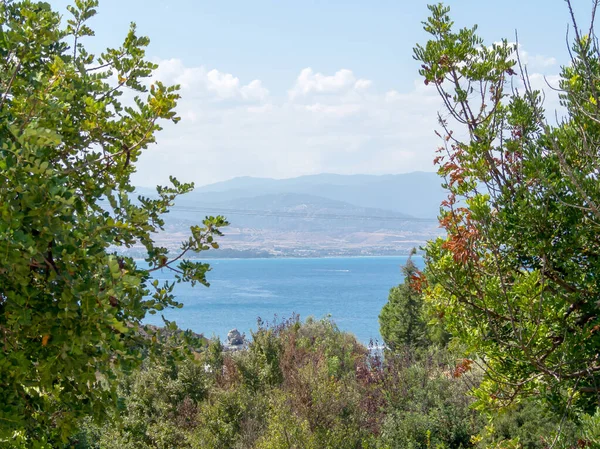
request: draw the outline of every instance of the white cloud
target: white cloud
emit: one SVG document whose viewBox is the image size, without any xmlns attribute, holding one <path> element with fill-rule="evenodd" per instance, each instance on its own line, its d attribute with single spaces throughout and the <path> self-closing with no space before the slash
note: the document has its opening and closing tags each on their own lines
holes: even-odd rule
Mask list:
<svg viewBox="0 0 600 449">
<path fill-rule="evenodd" d="M 356 104 L 328 105 L 318 103 L 307 105 L 302 107 L 308 111 L 325 115 L 332 116 L 340 118 L 356 114 L 360 111 L 360 105 Z"/>
<path fill-rule="evenodd" d="M 385 97 L 385 101 L 387 102 L 391 102 L 398 101 L 401 99 L 401 95 L 398 91 L 394 90 L 389 90 L 391 91 L 386 92 Z"/>
<path fill-rule="evenodd" d="M 548 57 L 541 55 L 534 55 L 529 58 L 529 65 L 534 68 L 538 69 L 539 68 L 544 68 L 551 67 L 557 64 L 557 59 L 553 57 Z"/>
<path fill-rule="evenodd" d="M 268 89 L 264 88 L 260 80 L 253 80 L 247 85 L 241 87 L 240 91 L 243 98 L 247 99 L 264 100 L 269 94 Z"/>
<path fill-rule="evenodd" d="M 540 73 L 534 73 L 529 75 L 529 79 L 532 89 L 537 90 L 554 91 L 559 89 L 559 83 L 560 79 L 561 79 L 559 75 L 544 75 Z"/>
<path fill-rule="evenodd" d="M 180 84 L 183 89 L 189 91 L 194 95 L 199 96 L 208 96 L 215 100 L 241 99 L 251 101 L 263 101 L 268 97 L 269 91 L 262 84 L 260 80 L 254 80 L 244 86 L 238 77 L 228 73 L 221 72 L 215 69 L 207 71 L 204 67 L 189 68 L 184 66 L 181 60 L 177 59 L 159 60 L 159 68 L 155 73 L 153 78 L 168 84 Z"/>
<path fill-rule="evenodd" d="M 216 93 L 220 98 L 230 98 L 241 92 L 239 79 L 230 74 L 222 73 L 214 69 L 208 72 L 204 77 L 203 73 L 197 80 L 205 83 L 208 90 Z"/>
<path fill-rule="evenodd" d="M 359 77 L 349 70 L 341 70 L 329 75 L 316 72 L 309 68 L 302 70 L 296 79 L 290 79 L 290 90 L 271 94 L 261 80 L 243 81 L 235 75 L 201 67 L 187 67 L 180 60 L 160 61 L 156 77 L 167 84 L 179 83 L 182 87 L 178 111 L 183 120 L 177 125 L 167 124 L 157 138 L 158 144 L 152 147 L 141 157 L 134 182 L 139 185 L 153 185 L 166 182 L 170 173 L 185 181 L 194 181 L 200 185 L 244 175 L 282 178 L 324 172 L 385 174 L 435 169 L 432 162 L 439 141 L 434 132 L 437 127 L 437 113 L 443 108 L 435 88 L 417 80 L 412 86 L 377 91 L 368 80 Z M 541 74 L 533 72 L 531 79 L 533 86 L 548 89 Z M 552 96 L 548 105 L 555 104 Z"/>
<path fill-rule="evenodd" d="M 250 113 L 255 113 L 257 114 L 270 112 L 274 109 L 272 104 L 264 104 L 260 106 L 250 106 L 246 109 Z"/>
<path fill-rule="evenodd" d="M 343 92 L 352 89 L 366 89 L 371 85 L 371 81 L 364 79 L 356 79 L 352 71 L 347 69 L 342 69 L 338 71 L 333 75 L 324 75 L 321 73 L 314 73 L 311 67 L 302 70 L 296 80 L 295 84 L 289 92 L 289 99 L 293 99 L 315 93 L 318 94 L 327 94 Z"/>
<path fill-rule="evenodd" d="M 369 88 L 372 84 L 372 80 L 360 79 L 356 81 L 354 85 L 354 88 L 360 90 Z"/>
</svg>

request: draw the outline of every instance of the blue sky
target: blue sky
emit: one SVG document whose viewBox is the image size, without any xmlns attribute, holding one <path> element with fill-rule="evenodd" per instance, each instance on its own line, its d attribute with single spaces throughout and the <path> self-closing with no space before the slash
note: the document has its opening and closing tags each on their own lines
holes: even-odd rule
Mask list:
<svg viewBox="0 0 600 449">
<path fill-rule="evenodd" d="M 383 174 L 435 169 L 431 163 L 436 145 L 434 132 L 439 105 L 432 90 L 423 88 L 417 76 L 418 65 L 412 58 L 413 44 L 427 40 L 420 23 L 428 14 L 425 1 L 376 0 L 366 1 L 300 1 L 278 0 L 212 1 L 100 0 L 99 14 L 90 23 L 98 35 L 87 43 L 92 50 L 118 45 L 131 20 L 136 22 L 140 33 L 151 37 L 148 56 L 160 64 L 157 78 L 182 84 L 181 123 L 165 129 L 154 146 L 141 158 L 136 182 L 143 186 L 165 181 L 170 173 L 185 180 L 204 184 L 238 176 L 288 177 L 322 172 Z M 514 40 L 515 28 L 530 68 L 543 86 L 542 74 L 553 80 L 566 60 L 565 34 L 569 18 L 566 4 L 563 0 L 493 1 L 457 0 L 445 2 L 452 7 L 452 16 L 459 25 L 479 24 L 479 31 L 489 44 L 503 37 Z M 590 0 L 573 0 L 582 21 L 589 16 Z M 50 2 L 63 11 L 68 1 L 58 0 Z M 549 107 L 556 105 L 550 97 Z"/>
</svg>

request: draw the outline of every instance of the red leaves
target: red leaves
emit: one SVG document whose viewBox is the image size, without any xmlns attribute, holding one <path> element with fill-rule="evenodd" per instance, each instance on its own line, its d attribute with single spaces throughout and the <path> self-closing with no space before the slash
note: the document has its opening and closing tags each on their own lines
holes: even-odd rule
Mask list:
<svg viewBox="0 0 600 449">
<path fill-rule="evenodd" d="M 455 262 L 465 264 L 470 260 L 477 260 L 478 258 L 475 248 L 475 244 L 479 236 L 479 230 L 472 219 L 471 212 L 468 208 L 460 207 L 444 215 L 440 220 L 440 225 L 446 229 L 448 234 L 448 239 L 443 243 L 443 248 L 451 251 Z M 453 197 L 446 201 L 448 205 L 453 204 Z"/>
<path fill-rule="evenodd" d="M 443 247 L 452 252 L 453 256 L 455 262 L 465 264 L 470 260 L 477 260 L 478 258 L 472 247 L 472 244 L 478 233 L 473 231 L 467 231 L 465 227 L 461 227 L 444 243 Z"/>
<path fill-rule="evenodd" d="M 452 377 L 457 378 L 461 377 L 463 375 L 467 372 L 471 370 L 472 368 L 473 361 L 469 359 L 464 359 L 458 363 L 457 364 L 454 369 L 452 373 Z"/>
<path fill-rule="evenodd" d="M 427 280 L 422 271 L 417 270 L 416 273 L 409 277 L 406 281 L 410 289 L 417 293 L 421 294 L 427 286 Z"/>
<path fill-rule="evenodd" d="M 461 184 L 465 181 L 466 177 L 465 174 L 465 169 L 461 167 L 460 167 L 453 163 L 449 163 L 452 167 L 452 169 L 449 174 L 450 181 L 450 185 Z"/>
<path fill-rule="evenodd" d="M 446 208 L 450 208 L 455 202 L 454 198 L 448 198 L 450 199 L 443 200 L 441 203 L 442 206 Z"/>
</svg>

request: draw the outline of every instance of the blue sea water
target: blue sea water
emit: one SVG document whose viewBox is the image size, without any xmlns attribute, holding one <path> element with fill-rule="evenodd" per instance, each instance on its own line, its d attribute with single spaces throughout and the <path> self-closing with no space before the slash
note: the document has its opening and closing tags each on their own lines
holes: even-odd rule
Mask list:
<svg viewBox="0 0 600 449">
<path fill-rule="evenodd" d="M 406 262 L 407 257 L 356 257 L 352 258 L 262 259 L 227 259 L 209 260 L 212 270 L 206 275 L 211 285 L 208 289 L 200 284 L 192 288 L 189 284 L 177 284 L 175 291 L 178 301 L 184 304 L 183 309 L 169 309 L 162 312 L 167 320 L 175 321 L 181 329 L 190 329 L 209 337 L 216 336 L 224 339 L 230 329 L 235 328 L 249 336 L 249 331 L 257 328 L 257 318 L 272 322 L 275 315 L 280 319 L 289 317 L 294 313 L 299 314 L 302 320 L 309 316 L 317 318 L 329 315 L 340 329 L 354 333 L 361 342 L 367 344 L 371 339 L 381 341 L 378 319 L 379 312 L 387 300 L 390 288 L 402 282 L 401 266 Z M 167 269 L 156 273 L 155 278 L 160 280 L 173 279 L 173 273 Z M 148 324 L 162 325 L 162 320 L 158 314 L 145 319 Z M 414 257 L 416 266 L 423 266 L 422 258 Z"/>
</svg>

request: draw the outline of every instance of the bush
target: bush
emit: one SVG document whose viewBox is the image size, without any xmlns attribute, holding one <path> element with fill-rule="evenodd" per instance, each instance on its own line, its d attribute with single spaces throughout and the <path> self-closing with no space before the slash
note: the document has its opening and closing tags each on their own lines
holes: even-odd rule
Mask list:
<svg viewBox="0 0 600 449">
<path fill-rule="evenodd" d="M 492 416 L 490 423 L 483 431 L 477 446 L 482 449 L 496 445 L 509 440 L 517 440 L 520 448 L 525 449 L 542 449 L 550 447 L 559 430 L 561 435 L 557 440 L 556 448 L 570 448 L 577 440 L 577 428 L 573 421 L 568 419 L 562 421 L 562 416 L 549 410 L 533 399 L 529 399 L 520 404 L 515 404 L 498 412 Z"/>
<path fill-rule="evenodd" d="M 384 390 L 388 398 L 388 408 L 382 430 L 380 443 L 382 447 L 423 448 L 434 447 L 457 448 L 470 446 L 472 436 L 477 434 L 484 424 L 483 418 L 471 407 L 473 400 L 469 395 L 470 388 L 477 383 L 478 373 L 468 372 L 460 376 L 456 376 L 453 367 L 449 362 L 451 356 L 446 349 L 432 349 L 424 356 L 416 357 L 408 351 L 402 353 L 386 355 L 386 374 Z"/>
<path fill-rule="evenodd" d="M 482 415 L 474 408 L 470 390 L 479 384 L 482 373 L 475 365 L 455 356 L 450 349 L 433 347 L 416 350 L 407 346 L 383 354 L 360 345 L 352 335 L 341 332 L 330 319 L 300 321 L 297 317 L 269 325 L 261 324 L 245 351 L 225 352 L 218 341 L 211 342 L 194 360 L 180 360 L 169 357 L 146 362 L 142 369 L 122 379 L 119 390 L 122 406 L 121 416 L 102 426 L 95 425 L 89 420 L 82 421 L 77 449 L 104 448 L 143 448 L 236 449 L 319 448 L 344 449 L 367 448 L 420 448 L 515 447 L 536 449 L 545 447 L 540 435 L 551 436 L 562 418 L 531 402 L 490 417 Z M 562 423 L 564 448 L 575 441 L 576 426 L 571 419 Z M 583 441 L 595 441 L 592 436 L 597 422 L 590 419 L 579 433 Z"/>
</svg>

